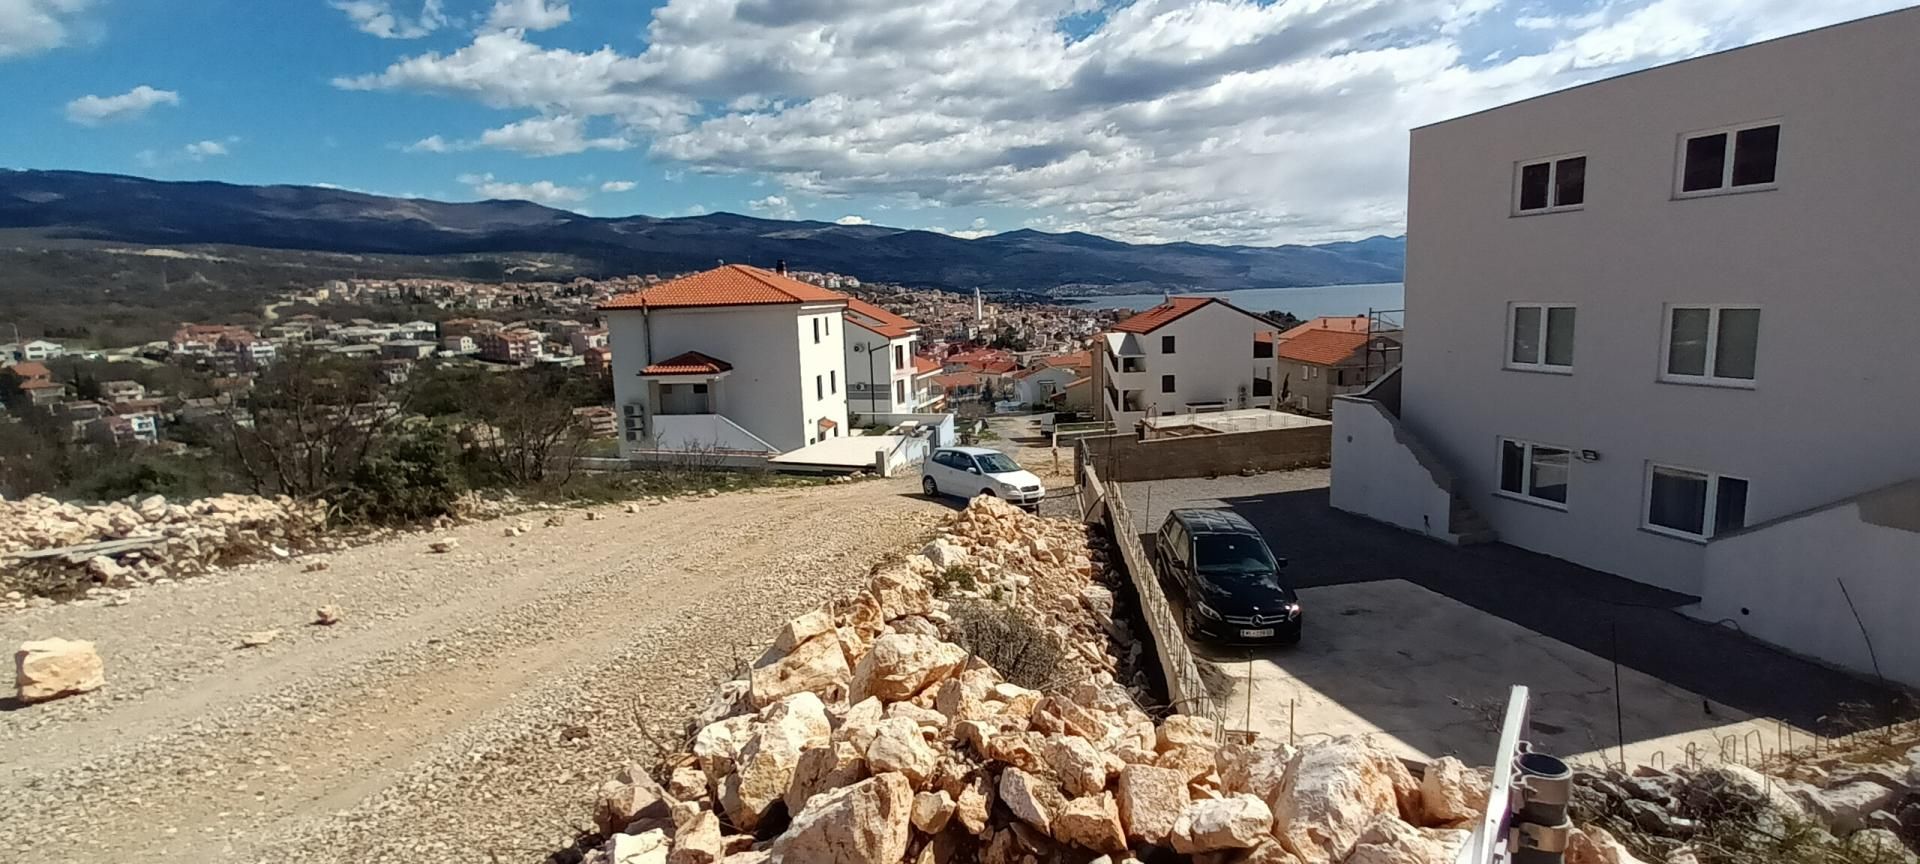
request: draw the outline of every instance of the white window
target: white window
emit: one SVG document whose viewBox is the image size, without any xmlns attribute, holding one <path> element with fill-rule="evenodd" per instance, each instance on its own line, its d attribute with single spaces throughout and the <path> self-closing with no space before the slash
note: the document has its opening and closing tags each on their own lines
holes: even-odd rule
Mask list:
<svg viewBox="0 0 1920 864">
<path fill-rule="evenodd" d="M 1584 186 L 1586 159 L 1585 155 L 1571 155 L 1520 163 L 1516 167 L 1514 209 L 1516 215 L 1577 209 L 1584 204 Z"/>
<path fill-rule="evenodd" d="M 1516 303 L 1509 306 L 1507 368 L 1534 371 L 1568 372 L 1572 370 L 1576 311 L 1572 305 Z"/>
<path fill-rule="evenodd" d="M 1745 526 L 1749 482 L 1743 479 L 1690 469 L 1649 463 L 1647 477 L 1644 527 L 1652 531 L 1701 541 Z"/>
<path fill-rule="evenodd" d="M 1564 509 L 1567 497 L 1572 456 L 1569 449 L 1503 438 L 1500 442 L 1500 464 L 1499 489 L 1502 494 Z"/>
<path fill-rule="evenodd" d="M 1671 305 L 1666 308 L 1664 326 L 1665 338 L 1661 369 L 1661 380 L 1680 383 L 1696 383 L 1752 388 L 1756 372 L 1760 309 L 1749 306 L 1702 305 Z"/>
<path fill-rule="evenodd" d="M 1731 191 L 1747 191 L 1774 188 L 1781 126 L 1777 119 L 1686 134 L 1681 137 L 1676 170 L 1676 196 L 1699 196 Z"/>
</svg>

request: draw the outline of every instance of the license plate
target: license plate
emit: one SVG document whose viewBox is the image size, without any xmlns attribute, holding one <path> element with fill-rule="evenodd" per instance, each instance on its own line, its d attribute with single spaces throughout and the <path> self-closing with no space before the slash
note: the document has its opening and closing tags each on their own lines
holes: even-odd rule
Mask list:
<svg viewBox="0 0 1920 864">
<path fill-rule="evenodd" d="M 1275 632 L 1274 628 L 1263 628 L 1259 629 L 1240 629 L 1240 636 L 1246 638 L 1260 638 L 1273 636 Z"/>
</svg>

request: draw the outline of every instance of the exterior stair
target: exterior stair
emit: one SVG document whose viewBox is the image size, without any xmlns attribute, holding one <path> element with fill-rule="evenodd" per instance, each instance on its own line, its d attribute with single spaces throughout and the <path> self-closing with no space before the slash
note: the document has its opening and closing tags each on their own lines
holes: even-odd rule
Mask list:
<svg viewBox="0 0 1920 864">
<path fill-rule="evenodd" d="M 1465 499 L 1456 493 L 1451 498 L 1451 507 L 1449 517 L 1449 531 L 1455 538 L 1456 545 L 1467 546 L 1495 542 L 1499 539 L 1497 533 L 1492 527 Z"/>
</svg>

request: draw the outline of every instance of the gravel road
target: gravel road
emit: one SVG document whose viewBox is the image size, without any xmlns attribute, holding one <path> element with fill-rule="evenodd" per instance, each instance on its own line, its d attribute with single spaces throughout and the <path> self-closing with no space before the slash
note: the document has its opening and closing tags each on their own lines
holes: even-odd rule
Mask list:
<svg viewBox="0 0 1920 864">
<path fill-rule="evenodd" d="M 69 605 L 0 617 L 0 644 L 54 636 L 95 640 L 107 666 L 107 687 L 86 696 L 0 712 L 0 860 L 194 862 L 538 861 L 588 827 L 591 790 L 622 761 L 652 753 L 643 724 L 663 732 L 685 721 L 737 664 L 751 659 L 782 621 L 856 584 L 880 556 L 922 543 L 947 506 L 915 496 L 917 476 L 903 479 L 681 499 L 630 514 L 605 506 L 596 522 L 572 509 L 559 527 L 541 526 L 542 513 L 452 529 L 460 545 L 448 555 L 428 552 L 433 535 L 410 535 L 333 554 L 253 567 L 139 592 L 129 606 Z M 264 648 L 237 648 L 241 633 L 277 629 L 280 635 Z M 309 624 L 323 603 L 340 607 L 344 620 L 330 628 Z M 526 537 L 504 538 L 502 527 L 522 519 L 536 526 Z M 330 569 L 304 572 L 317 559 Z"/>
</svg>

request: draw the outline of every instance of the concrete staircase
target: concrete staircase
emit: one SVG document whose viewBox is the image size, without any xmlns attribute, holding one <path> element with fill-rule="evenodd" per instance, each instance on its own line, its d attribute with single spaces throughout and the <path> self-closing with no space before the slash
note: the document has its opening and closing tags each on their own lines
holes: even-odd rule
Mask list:
<svg viewBox="0 0 1920 864">
<path fill-rule="evenodd" d="M 1474 509 L 1468 501 L 1457 493 L 1452 494 L 1448 531 L 1454 536 L 1456 545 L 1464 546 L 1496 542 L 1498 538 L 1497 533 L 1481 514 Z"/>
</svg>

